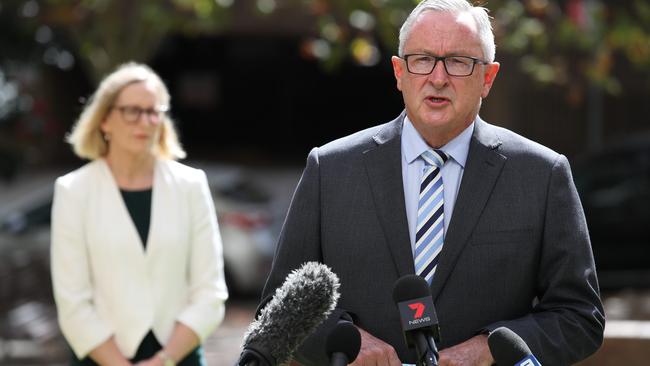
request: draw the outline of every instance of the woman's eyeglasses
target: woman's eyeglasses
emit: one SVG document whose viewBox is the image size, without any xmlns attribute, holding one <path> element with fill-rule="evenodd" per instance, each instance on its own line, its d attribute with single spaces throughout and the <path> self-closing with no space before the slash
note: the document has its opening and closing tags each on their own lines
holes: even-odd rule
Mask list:
<svg viewBox="0 0 650 366">
<path fill-rule="evenodd" d="M 161 122 L 168 108 L 164 106 L 162 107 L 145 109 L 138 106 L 128 105 L 121 106 L 114 106 L 111 108 L 120 111 L 121 115 L 125 122 L 130 124 L 134 124 L 138 122 L 140 118 L 143 113 L 145 114 L 149 123 L 153 124 L 157 124 Z"/>
</svg>

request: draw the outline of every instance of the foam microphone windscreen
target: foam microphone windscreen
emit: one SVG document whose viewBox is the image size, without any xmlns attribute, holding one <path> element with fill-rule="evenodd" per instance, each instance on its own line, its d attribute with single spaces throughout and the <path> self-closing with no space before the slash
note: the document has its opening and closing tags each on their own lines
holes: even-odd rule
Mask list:
<svg viewBox="0 0 650 366">
<path fill-rule="evenodd" d="M 423 297 L 431 296 L 431 294 L 428 283 L 422 277 L 415 275 L 407 275 L 398 279 L 394 285 L 393 292 L 393 300 L 397 303 Z"/>
<path fill-rule="evenodd" d="M 281 364 L 287 362 L 292 356 L 295 351 L 316 328 L 319 324 L 323 322 L 335 307 L 339 297 L 339 279 L 326 265 L 315 262 L 308 262 L 289 274 L 282 286 L 277 289 L 273 297 L 264 307 L 257 318 L 250 326 L 244 337 L 244 349 L 253 349 L 272 356 L 271 364 Z"/>
<path fill-rule="evenodd" d="M 518 364 L 523 359 L 532 354 L 531 350 L 522 338 L 510 329 L 505 327 L 499 327 L 488 335 L 488 345 L 494 359 L 498 366 L 510 366 Z"/>
<path fill-rule="evenodd" d="M 327 355 L 331 357 L 336 352 L 345 354 L 348 363 L 352 363 L 356 358 L 360 350 L 361 344 L 361 338 L 359 330 L 351 322 L 341 321 L 336 326 L 328 335 L 326 341 L 326 349 Z"/>
</svg>

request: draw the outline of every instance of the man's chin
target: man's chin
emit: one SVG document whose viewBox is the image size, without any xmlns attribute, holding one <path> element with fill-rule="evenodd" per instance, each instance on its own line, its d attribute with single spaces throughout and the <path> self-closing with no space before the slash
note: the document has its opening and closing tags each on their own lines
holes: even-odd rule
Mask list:
<svg viewBox="0 0 650 366">
<path fill-rule="evenodd" d="M 423 117 L 420 121 L 424 128 L 438 130 L 447 128 L 450 124 L 449 119 L 439 115 L 428 115 Z"/>
</svg>

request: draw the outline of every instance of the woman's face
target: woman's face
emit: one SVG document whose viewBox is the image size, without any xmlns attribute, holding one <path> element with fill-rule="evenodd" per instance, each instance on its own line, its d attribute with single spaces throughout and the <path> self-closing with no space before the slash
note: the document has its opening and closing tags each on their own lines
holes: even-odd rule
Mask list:
<svg viewBox="0 0 650 366">
<path fill-rule="evenodd" d="M 163 122 L 166 106 L 161 105 L 153 83 L 146 81 L 129 84 L 120 92 L 101 125 L 101 129 L 108 139 L 109 153 L 118 153 L 136 156 L 142 155 L 153 154 L 153 148 L 158 143 L 161 126 Z"/>
</svg>

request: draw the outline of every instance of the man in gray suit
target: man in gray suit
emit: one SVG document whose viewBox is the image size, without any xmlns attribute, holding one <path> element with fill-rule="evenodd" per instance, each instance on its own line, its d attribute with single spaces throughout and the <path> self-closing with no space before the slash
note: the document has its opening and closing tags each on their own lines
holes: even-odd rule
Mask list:
<svg viewBox="0 0 650 366">
<path fill-rule="evenodd" d="M 416 7 L 401 28 L 399 55 L 392 58 L 394 74 L 405 103 L 405 112 L 390 122 L 354 134 L 312 150 L 288 212 L 264 295 L 269 296 L 281 285 L 286 275 L 306 261 L 319 261 L 330 266 L 341 280 L 341 297 L 335 311 L 298 351 L 295 359 L 304 364 L 328 364 L 322 345 L 328 330 L 340 319 L 351 320 L 362 333 L 362 348 L 355 365 L 398 365 L 415 362 L 414 352 L 406 347 L 392 293 L 394 282 L 403 275 L 416 273 L 428 280 L 440 323 L 440 365 L 491 365 L 494 361 L 487 345 L 487 334 L 504 325 L 522 337 L 543 365 L 570 365 L 594 353 L 603 340 L 604 316 L 584 214 L 565 157 L 505 129 L 488 124 L 477 117 L 481 102 L 488 94 L 500 67 L 494 60 L 495 45 L 487 10 L 462 0 L 426 0 Z"/>
</svg>

